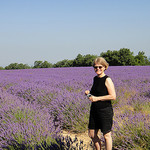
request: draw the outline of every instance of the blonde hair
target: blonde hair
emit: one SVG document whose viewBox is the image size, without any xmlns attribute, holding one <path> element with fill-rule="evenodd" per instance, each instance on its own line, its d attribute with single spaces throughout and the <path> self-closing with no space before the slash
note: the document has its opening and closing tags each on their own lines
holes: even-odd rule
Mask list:
<svg viewBox="0 0 150 150">
<path fill-rule="evenodd" d="M 97 64 L 99 64 L 103 65 L 105 68 L 106 71 L 109 65 L 106 60 L 102 57 L 97 57 L 93 62 L 93 68 L 97 62 Z"/>
</svg>

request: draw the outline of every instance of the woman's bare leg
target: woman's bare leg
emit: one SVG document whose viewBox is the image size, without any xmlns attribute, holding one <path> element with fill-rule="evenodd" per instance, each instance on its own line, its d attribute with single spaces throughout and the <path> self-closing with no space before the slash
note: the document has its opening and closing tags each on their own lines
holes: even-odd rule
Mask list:
<svg viewBox="0 0 150 150">
<path fill-rule="evenodd" d="M 97 150 L 101 150 L 101 141 L 98 136 L 97 133 L 98 135 L 98 129 L 94 130 L 96 129 L 89 129 L 89 136 L 92 140 L 96 149 Z"/>
<path fill-rule="evenodd" d="M 112 141 L 111 132 L 108 133 L 104 135 L 105 142 L 106 150 L 112 150 Z"/>
</svg>

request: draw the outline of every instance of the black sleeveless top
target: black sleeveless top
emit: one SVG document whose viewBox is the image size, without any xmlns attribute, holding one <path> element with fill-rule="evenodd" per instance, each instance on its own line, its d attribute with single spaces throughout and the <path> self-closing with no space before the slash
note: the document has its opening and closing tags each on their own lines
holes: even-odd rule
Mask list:
<svg viewBox="0 0 150 150">
<path fill-rule="evenodd" d="M 108 95 L 108 91 L 106 86 L 105 83 L 107 77 L 108 79 L 108 77 L 106 74 L 104 77 L 100 78 L 97 76 L 94 77 L 93 85 L 91 89 L 90 94 L 92 94 L 94 96 L 103 96 Z M 91 102 L 93 103 L 91 104 L 96 106 L 96 108 L 100 109 L 108 107 L 112 107 L 111 100 L 106 100 L 104 101 Z"/>
</svg>

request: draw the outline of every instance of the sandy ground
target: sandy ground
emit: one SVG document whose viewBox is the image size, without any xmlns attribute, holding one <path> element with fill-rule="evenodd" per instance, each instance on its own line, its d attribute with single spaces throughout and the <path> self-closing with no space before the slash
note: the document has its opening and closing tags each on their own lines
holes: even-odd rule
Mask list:
<svg viewBox="0 0 150 150">
<path fill-rule="evenodd" d="M 84 141 L 83 142 L 84 147 L 83 150 L 95 150 L 95 148 L 93 146 L 92 140 L 90 139 L 88 135 L 88 131 L 87 131 L 84 133 L 73 133 L 66 131 L 62 131 L 62 135 L 65 137 L 69 136 L 73 141 L 76 137 L 78 139 L 78 143 L 80 143 L 80 141 Z M 101 147 L 103 147 L 102 150 L 104 150 L 104 146 Z M 78 150 L 78 148 L 76 149 Z"/>
</svg>

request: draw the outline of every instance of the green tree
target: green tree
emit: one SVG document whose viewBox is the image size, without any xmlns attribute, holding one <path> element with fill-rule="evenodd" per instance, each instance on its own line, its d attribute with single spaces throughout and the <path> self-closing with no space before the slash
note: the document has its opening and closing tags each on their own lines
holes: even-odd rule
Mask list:
<svg viewBox="0 0 150 150">
<path fill-rule="evenodd" d="M 96 55 L 92 55 L 88 54 L 84 56 L 83 65 L 84 66 L 92 66 L 93 62 L 96 57 L 99 57 Z"/>
<path fill-rule="evenodd" d="M 19 64 L 15 67 L 18 67 L 15 69 L 30 69 L 31 67 L 29 65 L 20 63 L 21 64 Z"/>
<path fill-rule="evenodd" d="M 76 58 L 75 58 L 73 62 L 73 66 L 77 67 L 82 66 L 91 66 L 93 62 L 93 60 L 97 57 L 99 57 L 97 55 L 93 55 L 89 54 L 83 56 L 80 54 L 78 54 Z"/>
<path fill-rule="evenodd" d="M 83 66 L 84 58 L 81 54 L 78 54 L 76 58 L 75 58 L 73 62 L 73 66 L 79 67 L 77 66 Z"/>
<path fill-rule="evenodd" d="M 73 61 L 75 60 L 68 60 L 67 64 L 68 66 L 66 67 L 73 67 Z"/>
<path fill-rule="evenodd" d="M 0 65 L 0 70 L 4 70 L 5 69 L 1 66 Z"/>
<path fill-rule="evenodd" d="M 52 68 L 54 66 L 52 64 L 47 61 L 45 61 L 40 64 L 40 68 Z"/>
<path fill-rule="evenodd" d="M 73 62 L 74 61 L 65 59 L 61 61 L 60 61 L 53 65 L 55 67 L 69 67 L 73 66 L 73 64 L 72 66 Z"/>
<path fill-rule="evenodd" d="M 33 68 L 41 68 L 41 66 L 43 62 L 44 61 L 35 61 L 34 64 Z"/>
<path fill-rule="evenodd" d="M 111 66 L 120 66 L 131 65 L 135 65 L 135 61 L 134 59 L 133 52 L 130 51 L 130 49 L 124 48 L 123 48 L 118 51 L 115 50 L 113 51 L 108 50 L 105 54 L 104 52 L 100 54 L 100 56 L 105 58 Z"/>
<path fill-rule="evenodd" d="M 136 65 L 149 65 L 150 62 L 149 61 L 146 55 L 145 57 L 145 53 L 142 51 L 141 50 L 138 54 L 138 55 L 135 56 L 135 59 Z"/>
<path fill-rule="evenodd" d="M 21 64 L 16 63 L 12 63 L 4 68 L 7 70 L 14 69 L 30 69 L 31 67 L 29 65 L 20 63 Z"/>
<path fill-rule="evenodd" d="M 12 63 L 10 64 L 4 68 L 7 70 L 12 69 L 17 69 L 18 63 Z"/>
<path fill-rule="evenodd" d="M 100 56 L 105 58 L 109 64 L 109 65 L 114 66 L 116 66 L 120 64 L 119 59 L 119 55 L 118 51 L 114 50 L 115 51 L 108 50 L 108 51 L 104 53 L 103 51 L 100 55 Z"/>
<path fill-rule="evenodd" d="M 34 64 L 33 68 L 52 68 L 53 66 L 53 64 L 52 64 L 47 61 L 42 62 L 44 61 L 35 61 Z"/>
<path fill-rule="evenodd" d="M 124 48 L 123 48 L 119 50 L 119 54 L 120 60 L 119 58 L 120 65 L 126 66 L 130 65 L 129 66 L 131 65 L 135 65 L 135 60 L 134 59 L 133 52 L 130 51 L 130 49 Z"/>
</svg>

